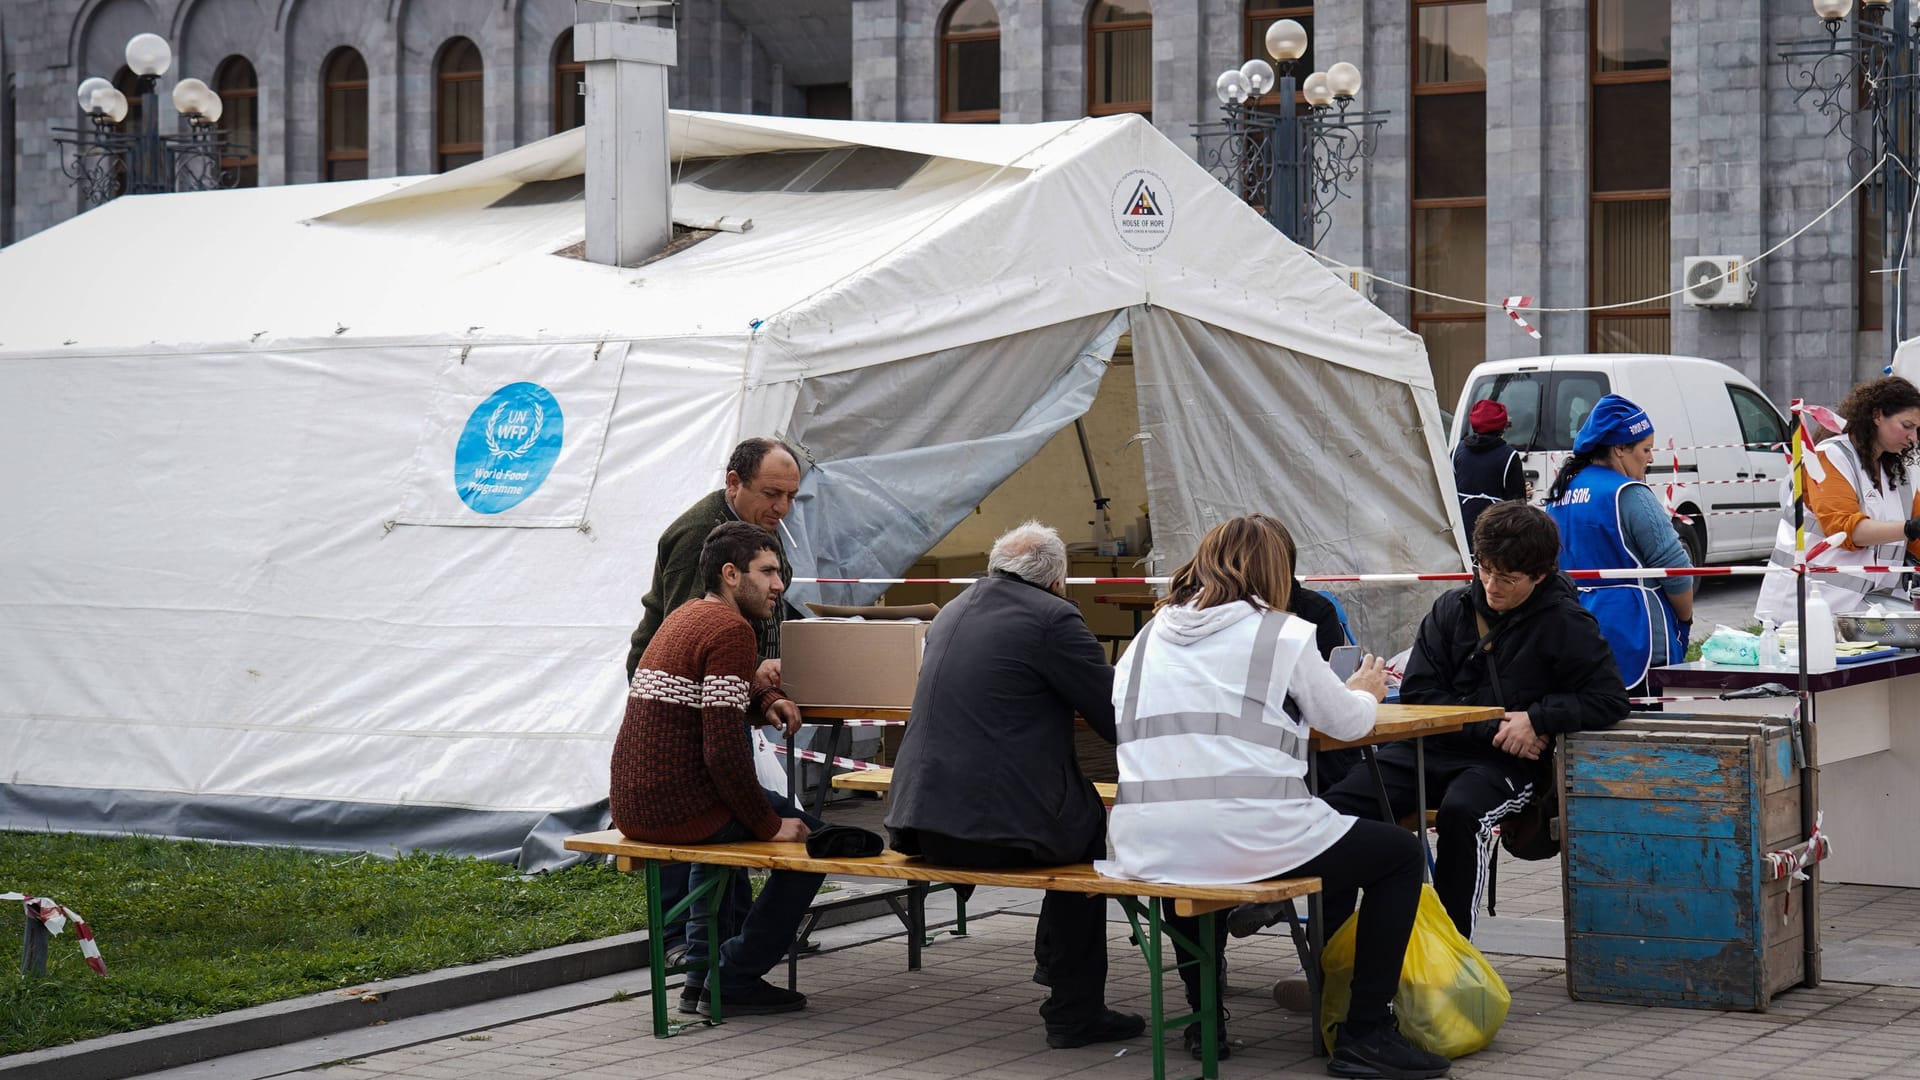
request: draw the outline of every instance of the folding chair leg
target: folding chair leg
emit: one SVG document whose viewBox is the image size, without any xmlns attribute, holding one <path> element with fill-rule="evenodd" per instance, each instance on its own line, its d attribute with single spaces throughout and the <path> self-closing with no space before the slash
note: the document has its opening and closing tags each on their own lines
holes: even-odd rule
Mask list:
<svg viewBox="0 0 1920 1080">
<path fill-rule="evenodd" d="M 723 866 L 715 877 L 699 887 L 690 889 L 688 896 L 670 910 L 663 910 L 659 897 L 659 860 L 645 860 L 646 902 L 649 931 L 649 976 L 655 1037 L 667 1038 L 689 1027 L 716 1025 L 722 1022 L 723 1016 L 719 982 L 719 957 L 718 912 L 734 871 Z M 697 918 L 704 920 L 709 941 L 706 986 L 711 1007 L 711 1017 L 689 1022 L 674 1022 L 668 1015 L 666 979 L 669 975 L 690 972 L 692 965 L 668 966 L 659 929 L 684 913 L 689 920 Z"/>
<path fill-rule="evenodd" d="M 1141 949 L 1149 974 L 1149 1031 L 1152 1039 L 1154 1080 L 1166 1080 L 1167 1035 L 1173 1030 L 1195 1021 L 1202 1022 L 1202 1080 L 1216 1080 L 1218 1073 L 1218 1025 L 1212 1021 L 1217 1014 L 1218 956 L 1213 952 L 1215 913 L 1199 915 L 1196 930 L 1197 940 L 1190 941 L 1163 922 L 1161 902 L 1131 897 L 1114 897 L 1126 914 L 1133 930 L 1132 941 Z M 1163 938 L 1171 938 L 1196 958 L 1189 963 L 1199 968 L 1202 989 L 1199 1011 L 1168 1017 L 1165 980 L 1168 973 L 1177 973 L 1183 963 L 1166 964 L 1163 949 Z"/>
</svg>

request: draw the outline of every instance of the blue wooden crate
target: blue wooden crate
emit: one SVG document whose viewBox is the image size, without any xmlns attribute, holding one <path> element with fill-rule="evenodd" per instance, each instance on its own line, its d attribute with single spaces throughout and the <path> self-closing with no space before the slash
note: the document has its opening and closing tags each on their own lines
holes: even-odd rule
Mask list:
<svg viewBox="0 0 1920 1080">
<path fill-rule="evenodd" d="M 1812 892 L 1788 880 L 1767 880 L 1765 852 L 1790 847 L 1804 838 L 1800 809 L 1800 763 L 1786 718 L 1740 719 L 1675 716 L 1635 717 L 1607 731 L 1581 733 L 1563 740 L 1558 756 L 1563 788 L 1563 871 L 1567 900 L 1567 969 L 1569 994 L 1576 999 L 1644 1005 L 1765 1010 L 1772 995 L 1803 980 L 1806 974 L 1802 903 Z"/>
</svg>

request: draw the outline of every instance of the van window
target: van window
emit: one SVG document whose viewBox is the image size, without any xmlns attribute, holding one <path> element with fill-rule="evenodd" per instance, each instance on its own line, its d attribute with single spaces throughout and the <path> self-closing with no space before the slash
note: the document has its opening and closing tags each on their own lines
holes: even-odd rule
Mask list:
<svg viewBox="0 0 1920 1080">
<path fill-rule="evenodd" d="M 1748 450 L 1766 451 L 1783 449 L 1786 443 L 1786 431 L 1784 422 L 1767 400 L 1748 388 L 1732 384 L 1726 384 L 1741 431 Z"/>
<path fill-rule="evenodd" d="M 1546 451 L 1571 450 L 1575 436 L 1595 405 L 1609 392 L 1609 380 L 1605 374 L 1589 371 L 1555 371 L 1551 383 L 1549 422 L 1544 424 L 1531 450 Z"/>
<path fill-rule="evenodd" d="M 1523 371 L 1482 376 L 1474 381 L 1468 402 L 1491 399 L 1507 406 L 1511 425 L 1504 438 L 1511 446 L 1524 451 L 1562 451 L 1571 449 L 1573 437 L 1596 403 L 1609 392 L 1610 383 L 1605 373 L 1590 371 Z"/>
<path fill-rule="evenodd" d="M 1542 371 L 1524 371 L 1482 376 L 1474 382 L 1468 401 L 1493 400 L 1508 408 L 1510 426 L 1504 437 L 1515 448 L 1525 448 L 1533 439 L 1549 374 Z"/>
</svg>

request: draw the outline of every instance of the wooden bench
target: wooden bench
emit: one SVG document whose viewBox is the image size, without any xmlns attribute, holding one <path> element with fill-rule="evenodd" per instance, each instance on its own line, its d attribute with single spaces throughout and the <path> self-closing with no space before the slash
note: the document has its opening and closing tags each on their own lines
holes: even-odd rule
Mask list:
<svg viewBox="0 0 1920 1080">
<path fill-rule="evenodd" d="M 660 936 L 650 932 L 650 972 L 655 1036 L 665 1038 L 689 1027 L 723 1022 L 724 1006 L 719 989 L 717 936 L 712 922 L 731 873 L 716 875 L 668 912 L 660 909 L 658 868 L 665 863 L 695 863 L 731 869 L 762 869 L 930 883 L 1065 891 L 1114 897 L 1126 912 L 1150 975 L 1150 1016 L 1155 1080 L 1165 1080 L 1167 1033 L 1216 1012 L 1217 959 L 1212 951 L 1215 913 L 1245 903 L 1275 903 L 1318 893 L 1319 878 L 1278 879 L 1248 884 L 1204 885 L 1159 884 L 1098 875 L 1090 864 L 1020 870 L 964 870 L 938 867 L 892 851 L 870 858 L 813 858 L 803 844 L 750 841 L 709 845 L 661 845 L 633 841 L 614 830 L 568 837 L 563 845 L 569 850 L 612 856 L 618 870 L 645 872 L 648 927 L 657 928 L 697 908 L 708 924 L 710 943 L 706 983 L 713 1017 L 676 1024 L 668 1017 L 666 977 L 692 970 L 691 964 L 668 968 Z M 1163 976 L 1179 966 L 1163 961 L 1162 938 L 1176 933 L 1163 924 L 1159 899 L 1172 899 L 1176 915 L 1198 917 L 1198 942 L 1184 942 L 1198 957 L 1203 998 L 1198 1012 L 1167 1016 Z M 1210 1080 L 1218 1075 L 1217 1026 L 1202 1023 L 1202 1077 Z"/>
</svg>

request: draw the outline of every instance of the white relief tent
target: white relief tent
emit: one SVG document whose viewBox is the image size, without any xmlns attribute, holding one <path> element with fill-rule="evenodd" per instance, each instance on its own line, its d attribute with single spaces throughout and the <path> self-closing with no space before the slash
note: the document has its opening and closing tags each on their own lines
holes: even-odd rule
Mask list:
<svg viewBox="0 0 1920 1080">
<path fill-rule="evenodd" d="M 565 252 L 583 238 L 583 133 L 577 129 L 441 176 L 120 199 L 0 251 L 0 451 L 0 745 L 0 827 L 156 834 L 379 851 L 431 848 L 548 864 L 556 831 L 595 824 L 625 697 L 621 664 L 662 528 L 719 480 L 725 453 L 743 435 L 781 433 L 813 458 L 787 532 L 799 576 L 899 574 L 1091 402 L 1119 333 L 1131 329 L 1158 568 L 1176 566 L 1210 524 L 1244 510 L 1269 510 L 1291 523 L 1307 571 L 1455 570 L 1464 564 L 1444 437 L 1423 345 L 1278 233 L 1138 116 L 1023 126 L 938 126 L 674 113 L 675 220 L 752 222 L 634 270 L 595 265 Z M 1355 620 L 1406 636 L 1425 604 L 1373 593 Z"/>
</svg>

